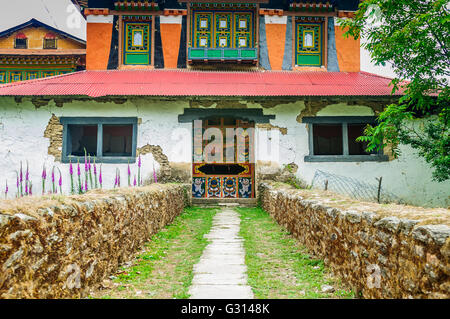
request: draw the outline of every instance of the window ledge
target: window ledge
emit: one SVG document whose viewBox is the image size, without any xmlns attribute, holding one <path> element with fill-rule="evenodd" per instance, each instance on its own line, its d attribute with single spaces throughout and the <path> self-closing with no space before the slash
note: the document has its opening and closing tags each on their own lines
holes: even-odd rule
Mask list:
<svg viewBox="0 0 450 319">
<path fill-rule="evenodd" d="M 389 157 L 386 155 L 379 154 L 375 155 L 322 155 L 304 156 L 304 162 L 358 162 L 373 161 L 380 162 L 389 161 Z"/>
<path fill-rule="evenodd" d="M 104 164 L 102 163 L 111 164 L 128 164 L 126 163 L 134 164 L 136 161 L 136 157 L 95 157 L 96 164 Z M 67 163 L 72 162 L 72 164 L 76 164 L 78 161 L 80 164 L 84 164 L 84 156 L 63 156 L 61 160 L 61 163 L 69 164 Z M 93 157 L 91 157 L 91 165 L 93 162 Z"/>
</svg>

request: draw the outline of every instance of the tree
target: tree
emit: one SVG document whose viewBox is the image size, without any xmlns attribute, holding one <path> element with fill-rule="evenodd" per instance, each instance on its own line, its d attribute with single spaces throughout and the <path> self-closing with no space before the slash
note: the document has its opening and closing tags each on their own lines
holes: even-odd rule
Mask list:
<svg viewBox="0 0 450 319">
<path fill-rule="evenodd" d="M 366 150 L 370 151 L 390 145 L 394 156 L 400 155 L 399 144 L 411 145 L 433 168 L 433 180 L 444 181 L 450 179 L 450 134 L 449 130 L 450 114 L 449 82 L 450 76 L 450 0 L 365 0 L 360 3 L 359 8 L 353 19 L 340 19 L 341 25 L 346 31 L 344 36 L 352 36 L 356 39 L 361 36 L 364 47 L 370 52 L 372 60 L 376 65 L 383 65 L 387 62 L 391 63 L 397 76 L 392 82 L 394 92 L 400 90 L 404 93 L 397 103 L 389 105 L 378 116 L 377 126 L 368 126 L 363 135 L 356 140 L 369 143 Z M 423 121 L 416 121 L 419 117 Z"/>
</svg>

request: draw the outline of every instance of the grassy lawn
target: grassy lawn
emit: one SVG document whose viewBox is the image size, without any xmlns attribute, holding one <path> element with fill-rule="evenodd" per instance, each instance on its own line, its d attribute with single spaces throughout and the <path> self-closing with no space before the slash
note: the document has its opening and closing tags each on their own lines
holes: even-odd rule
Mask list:
<svg viewBox="0 0 450 319">
<path fill-rule="evenodd" d="M 201 255 L 208 242 L 203 236 L 209 232 L 212 225 L 212 219 L 218 209 L 210 208 L 189 207 L 185 209 L 184 213 L 176 218 L 173 223 L 154 235 L 135 259 L 128 267 L 122 267 L 111 282 L 107 283 L 106 288 L 92 294 L 90 298 L 155 298 L 159 299 L 188 298 L 188 292 L 193 276 L 193 266 L 198 262 Z"/>
<path fill-rule="evenodd" d="M 248 269 L 248 283 L 252 287 L 255 297 L 261 299 L 269 298 L 278 299 L 324 298 L 353 298 L 354 294 L 350 290 L 345 290 L 339 282 L 330 276 L 322 261 L 311 256 L 305 248 L 299 245 L 297 241 L 271 218 L 269 214 L 259 208 L 248 208 L 240 207 L 236 209 L 241 214 L 241 229 L 240 234 L 245 240 L 244 245 L 246 252 L 246 262 Z M 325 284 L 335 287 L 335 293 L 321 293 L 321 287 Z"/>
</svg>

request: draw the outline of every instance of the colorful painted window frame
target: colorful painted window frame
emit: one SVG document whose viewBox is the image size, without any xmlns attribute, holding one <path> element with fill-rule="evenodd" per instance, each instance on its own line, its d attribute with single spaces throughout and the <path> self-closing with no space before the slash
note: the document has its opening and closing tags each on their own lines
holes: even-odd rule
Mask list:
<svg viewBox="0 0 450 319">
<path fill-rule="evenodd" d="M 152 22 L 150 21 L 141 22 L 129 21 L 123 21 L 123 44 L 122 48 L 123 54 L 123 65 L 151 65 L 152 43 Z M 135 43 L 135 33 L 142 33 L 142 44 Z"/>
<path fill-rule="evenodd" d="M 202 10 L 193 10 L 191 16 L 191 25 L 190 30 L 192 47 L 197 48 L 204 47 L 209 48 L 253 48 L 255 41 L 255 15 L 254 11 L 217 10 Z M 227 38 L 227 45 L 224 47 L 219 40 L 225 37 Z M 200 26 L 201 21 L 206 21 L 207 29 Z M 246 37 L 246 46 L 241 45 L 240 40 Z M 226 21 L 226 27 L 220 27 L 221 21 Z M 205 37 L 207 40 L 207 46 L 204 45 Z"/>
<path fill-rule="evenodd" d="M 295 27 L 295 66 L 303 66 L 318 67 L 322 66 L 323 62 L 323 23 L 296 22 Z M 312 34 L 312 45 L 305 45 L 305 41 L 307 34 Z"/>
</svg>

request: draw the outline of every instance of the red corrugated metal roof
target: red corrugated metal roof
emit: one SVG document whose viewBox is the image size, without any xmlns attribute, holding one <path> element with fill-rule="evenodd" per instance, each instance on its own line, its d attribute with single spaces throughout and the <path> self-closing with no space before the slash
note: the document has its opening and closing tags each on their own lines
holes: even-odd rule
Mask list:
<svg viewBox="0 0 450 319">
<path fill-rule="evenodd" d="M 130 71 L 119 70 L 109 71 L 83 71 L 54 77 L 0 85 L 0 96 L 88 96 L 92 97 L 109 96 L 386 96 L 391 94 L 392 87 L 389 86 L 391 79 L 368 73 L 362 72 L 353 73 L 337 72 L 220 72 L 177 70 Z"/>
</svg>

